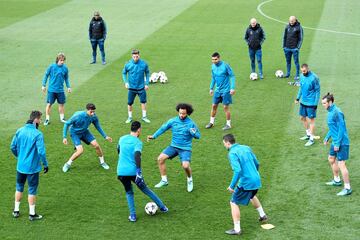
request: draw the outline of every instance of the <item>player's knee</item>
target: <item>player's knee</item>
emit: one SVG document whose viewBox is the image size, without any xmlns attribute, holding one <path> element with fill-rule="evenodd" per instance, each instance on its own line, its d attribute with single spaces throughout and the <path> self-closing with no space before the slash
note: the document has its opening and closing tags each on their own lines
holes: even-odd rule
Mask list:
<svg viewBox="0 0 360 240">
<path fill-rule="evenodd" d="M 182 166 L 184 170 L 190 169 L 190 163 L 188 162 L 182 162 Z"/>
<path fill-rule="evenodd" d="M 76 150 L 76 151 L 79 155 L 83 153 L 84 149 L 83 151 L 83 147 L 79 146 L 81 147 L 77 147 Z"/>
<path fill-rule="evenodd" d="M 166 159 L 163 155 L 159 155 L 157 159 L 158 162 L 160 163 L 164 163 Z"/>
</svg>

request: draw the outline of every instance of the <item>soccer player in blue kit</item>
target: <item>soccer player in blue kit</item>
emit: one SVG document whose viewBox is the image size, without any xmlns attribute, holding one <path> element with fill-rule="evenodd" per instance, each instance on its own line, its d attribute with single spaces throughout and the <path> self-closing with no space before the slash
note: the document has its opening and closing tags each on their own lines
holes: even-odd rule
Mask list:
<svg viewBox="0 0 360 240">
<path fill-rule="evenodd" d="M 35 209 L 37 190 L 39 183 L 39 173 L 41 170 L 41 162 L 44 168 L 44 173 L 48 173 L 48 163 L 46 157 L 46 152 L 43 135 L 37 128 L 41 121 L 41 117 L 42 113 L 39 111 L 31 111 L 30 117 L 25 126 L 17 130 L 15 135 L 12 140 L 11 145 L 11 151 L 17 159 L 17 174 L 16 181 L 15 204 L 13 215 L 14 219 L 20 217 L 20 209 L 19 211 L 20 204 L 23 194 L 25 182 L 28 181 L 28 192 L 29 214 L 29 220 L 32 221 L 42 219 L 42 215 L 36 214 Z"/>
<path fill-rule="evenodd" d="M 51 64 L 46 71 L 44 77 L 42 81 L 42 90 L 45 94 L 46 90 L 46 84 L 49 77 L 49 84 L 47 96 L 46 117 L 44 124 L 45 126 L 49 124 L 50 120 L 51 106 L 57 101 L 59 106 L 58 109 L 60 117 L 60 121 L 64 123 L 65 122 L 64 109 L 64 105 L 66 101 L 64 90 L 64 81 L 67 88 L 68 93 L 71 93 L 71 89 L 69 79 L 69 72 L 67 67 L 64 63 L 66 59 L 65 55 L 63 53 L 59 53 L 56 58 L 56 63 Z"/>
<path fill-rule="evenodd" d="M 268 220 L 259 200 L 256 196 L 258 190 L 261 186 L 261 179 L 258 171 L 259 167 L 259 163 L 251 148 L 245 145 L 241 145 L 235 142 L 235 138 L 232 134 L 228 134 L 223 137 L 224 147 L 229 151 L 228 156 L 233 173 L 232 181 L 227 189 L 232 195 L 230 203 L 232 216 L 234 224 L 234 229 L 226 231 L 226 234 L 233 235 L 241 235 L 240 216 L 240 209 L 238 205 L 248 205 L 250 201 L 259 214 L 259 221 L 264 222 Z"/>
<path fill-rule="evenodd" d="M 231 68 L 228 64 L 220 60 L 220 54 L 216 52 L 212 54 L 212 77 L 209 94 L 213 97 L 212 109 L 211 111 L 210 122 L 204 127 L 208 129 L 213 127 L 215 123 L 215 117 L 217 112 L 218 104 L 223 102 L 226 118 L 226 123 L 222 130 L 231 129 L 231 123 L 230 104 L 232 104 L 232 97 L 235 93 L 235 77 Z M 215 91 L 213 90 L 216 85 Z"/>
<path fill-rule="evenodd" d="M 168 209 L 163 203 L 160 199 L 153 191 L 149 189 L 145 183 L 142 173 L 141 164 L 142 143 L 139 139 L 141 132 L 141 125 L 139 121 L 134 121 L 131 125 L 131 133 L 120 137 L 117 148 L 119 156 L 118 161 L 117 173 L 119 181 L 122 183 L 125 189 L 126 195 L 127 200 L 130 213 L 129 217 L 129 221 L 133 222 L 137 221 L 134 200 L 134 194 L 132 186 L 133 181 L 139 189 L 156 203 L 159 208 L 161 212 L 168 212 Z"/>
<path fill-rule="evenodd" d="M 140 54 L 139 50 L 135 49 L 132 52 L 132 60 L 125 64 L 122 72 L 123 80 L 125 84 L 125 88 L 128 89 L 128 118 L 124 123 L 128 123 L 132 122 L 132 105 L 137 94 L 139 96 L 142 110 L 142 120 L 147 123 L 150 123 L 150 121 L 147 117 L 146 107 L 147 99 L 147 94 L 146 92 L 149 88 L 149 81 L 150 73 L 149 68 L 147 63 L 140 58 Z"/>
<path fill-rule="evenodd" d="M 345 119 L 343 112 L 334 104 L 334 96 L 329 93 L 322 98 L 322 105 L 328 112 L 327 120 L 329 131 L 326 136 L 324 140 L 324 144 L 327 145 L 331 137 L 332 141 L 330 148 L 328 159 L 334 176 L 334 179 L 326 184 L 330 186 L 341 186 L 342 184 L 339 175 L 339 169 L 343 177 L 344 183 L 344 189 L 337 194 L 339 196 L 343 196 L 350 195 L 352 191 L 350 184 L 349 175 L 348 170 L 345 163 L 349 156 L 349 147 L 350 143 L 347 131 Z"/>
<path fill-rule="evenodd" d="M 300 86 L 295 103 L 296 104 L 300 103 L 300 107 L 299 111 L 300 119 L 303 124 L 307 134 L 299 139 L 303 140 L 309 140 L 305 144 L 306 148 L 314 144 L 315 125 L 315 121 L 318 103 L 320 98 L 320 84 L 318 76 L 310 70 L 307 64 L 302 64 L 301 69 L 302 73 L 300 77 Z"/>
<path fill-rule="evenodd" d="M 161 176 L 161 181 L 155 185 L 156 188 L 160 188 L 168 185 L 168 180 L 167 178 L 165 161 L 170 158 L 171 159 L 179 155 L 180 160 L 183 168 L 187 176 L 187 191 L 192 192 L 193 188 L 193 184 L 192 171 L 190 166 L 192 151 L 192 138 L 200 139 L 200 133 L 198 128 L 194 122 L 189 116 L 193 113 L 193 107 L 189 104 L 185 103 L 181 103 L 176 106 L 176 111 L 178 112 L 178 116 L 173 118 L 169 120 L 158 129 L 154 134 L 147 137 L 147 140 L 155 139 L 170 129 L 172 130 L 172 139 L 171 143 L 158 157 L 158 164 Z"/>
<path fill-rule="evenodd" d="M 112 142 L 112 138 L 106 135 L 102 129 L 99 122 L 98 118 L 95 113 L 96 108 L 94 104 L 88 103 L 86 106 L 86 111 L 81 111 L 75 112 L 73 116 L 69 120 L 65 122 L 63 130 L 63 142 L 66 146 L 68 144 L 67 137 L 67 131 L 70 126 L 70 135 L 75 146 L 76 151 L 72 155 L 68 161 L 64 164 L 63 168 L 63 172 L 67 172 L 70 168 L 73 161 L 77 159 L 84 151 L 80 141 L 82 141 L 89 145 L 90 144 L 94 147 L 99 158 L 100 164 L 104 169 L 108 170 L 109 166 L 105 163 L 102 149 L 88 129 L 89 125 L 92 123 L 98 131 L 107 141 Z"/>
</svg>

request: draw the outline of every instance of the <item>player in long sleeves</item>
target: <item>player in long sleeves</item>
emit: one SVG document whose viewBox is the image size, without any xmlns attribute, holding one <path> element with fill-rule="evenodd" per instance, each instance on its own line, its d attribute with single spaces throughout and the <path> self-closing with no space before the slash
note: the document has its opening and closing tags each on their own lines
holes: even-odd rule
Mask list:
<svg viewBox="0 0 360 240">
<path fill-rule="evenodd" d="M 134 222 L 137 220 L 134 199 L 134 194 L 132 186 L 133 181 L 139 189 L 146 195 L 156 203 L 159 208 L 161 212 L 168 212 L 168 209 L 157 195 L 150 189 L 146 185 L 142 174 L 141 163 L 142 143 L 139 139 L 141 132 L 141 125 L 139 121 L 134 121 L 131 125 L 131 130 L 130 134 L 122 136 L 119 140 L 117 149 L 119 157 L 118 160 L 117 172 L 118 178 L 125 188 L 126 196 L 130 213 L 129 218 L 128 216 L 129 221 Z"/>
<path fill-rule="evenodd" d="M 222 102 L 224 106 L 224 109 L 226 117 L 226 123 L 222 130 L 231 129 L 231 123 L 230 104 L 232 104 L 232 97 L 235 93 L 235 77 L 231 68 L 228 64 L 220 60 L 220 54 L 216 52 L 212 54 L 212 77 L 210 85 L 210 90 L 209 92 L 210 96 L 213 96 L 213 100 L 211 112 L 210 121 L 205 128 L 210 128 L 214 127 L 216 114 L 217 112 L 218 104 Z"/>
<path fill-rule="evenodd" d="M 140 100 L 142 111 L 142 120 L 147 123 L 151 123 L 147 116 L 146 108 L 147 98 L 147 94 L 146 92 L 149 88 L 149 81 L 150 73 L 149 68 L 147 63 L 140 58 L 140 54 L 139 50 L 134 49 L 132 52 L 132 60 L 125 64 L 122 73 L 123 80 L 125 85 L 125 88 L 128 89 L 128 118 L 124 123 L 128 123 L 132 122 L 132 111 L 133 107 L 132 106 L 134 102 L 136 95 L 138 95 Z"/>
<path fill-rule="evenodd" d="M 256 196 L 258 190 L 261 186 L 261 179 L 258 171 L 259 167 L 259 162 L 249 146 L 237 144 L 234 137 L 232 134 L 228 134 L 223 137 L 224 147 L 229 150 L 228 157 L 233 173 L 232 181 L 227 189 L 232 195 L 230 203 L 232 216 L 234 224 L 234 229 L 226 231 L 226 234 L 235 235 L 241 234 L 240 217 L 240 209 L 238 205 L 248 205 L 250 201 L 259 214 L 259 221 L 264 223 L 268 219 L 263 209 L 259 200 Z"/>
<path fill-rule="evenodd" d="M 50 65 L 46 71 L 42 81 L 42 90 L 45 94 L 46 90 L 46 85 L 49 78 L 49 83 L 47 95 L 46 118 L 44 124 L 45 126 L 49 124 L 50 120 L 51 107 L 57 100 L 58 104 L 58 109 L 60 117 L 60 121 L 64 123 L 65 121 L 64 109 L 64 105 L 66 101 L 66 97 L 64 91 L 64 82 L 66 86 L 68 93 L 71 93 L 70 81 L 69 80 L 69 72 L 67 67 L 64 63 L 66 59 L 65 55 L 63 53 L 59 53 L 56 58 L 56 63 Z"/>
<path fill-rule="evenodd" d="M 41 163 L 44 168 L 44 173 L 48 173 L 48 163 L 46 157 L 46 151 L 42 132 L 37 129 L 41 121 L 41 117 L 42 113 L 39 111 L 31 111 L 30 117 L 25 126 L 17 130 L 15 135 L 12 140 L 11 145 L 11 151 L 17 159 L 17 174 L 16 181 L 15 204 L 13 212 L 13 217 L 17 219 L 20 215 L 20 204 L 23 194 L 25 182 L 28 181 L 28 192 L 29 214 L 29 219 L 30 221 L 42 219 L 42 215 L 37 215 L 35 209 L 37 190 L 39 183 L 39 173 L 42 168 Z"/>
<path fill-rule="evenodd" d="M 339 169 L 343 177 L 344 183 L 344 189 L 337 194 L 339 196 L 343 196 L 350 195 L 352 191 L 350 184 L 349 174 L 348 170 L 346 166 L 346 161 L 349 157 L 349 151 L 350 143 L 347 131 L 345 119 L 343 112 L 334 104 L 334 96 L 329 93 L 322 98 L 322 104 L 324 108 L 328 111 L 327 122 L 329 130 L 324 140 L 324 144 L 327 145 L 332 138 L 328 159 L 334 176 L 332 181 L 326 183 L 326 185 L 333 186 L 342 186 L 341 180 L 339 174 Z"/>
<path fill-rule="evenodd" d="M 181 103 L 176 106 L 176 111 L 178 112 L 178 116 L 173 118 L 169 120 L 158 129 L 154 134 L 147 137 L 148 141 L 157 138 L 171 128 L 172 132 L 172 139 L 171 143 L 158 157 L 158 164 L 161 176 L 161 181 L 155 185 L 156 188 L 160 188 L 168 185 L 168 181 L 167 177 L 165 161 L 170 158 L 171 159 L 179 155 L 180 160 L 183 168 L 187 176 L 187 191 L 192 192 L 193 188 L 193 184 L 192 171 L 190 166 L 192 151 L 192 138 L 200 139 L 200 133 L 198 128 L 193 120 L 189 117 L 193 111 L 191 104 Z"/>
<path fill-rule="evenodd" d="M 103 138 L 112 143 L 112 138 L 106 135 L 106 134 L 101 127 L 98 118 L 95 113 L 96 108 L 94 104 L 88 103 L 86 106 L 86 111 L 81 111 L 75 112 L 73 116 L 69 120 L 65 122 L 63 130 L 63 142 L 66 146 L 68 144 L 67 137 L 67 133 L 70 126 L 70 135 L 76 150 L 72 155 L 68 161 L 64 164 L 63 168 L 63 172 L 67 172 L 70 168 L 72 164 L 84 151 L 80 141 L 82 141 L 88 145 L 91 144 L 92 147 L 94 147 L 99 158 L 100 164 L 104 169 L 108 170 L 109 168 L 108 164 L 104 161 L 104 157 L 103 152 L 100 146 L 97 142 L 95 138 L 91 133 L 88 128 L 90 124 L 93 124 Z"/>
<path fill-rule="evenodd" d="M 320 82 L 318 76 L 310 70 L 307 64 L 302 64 L 301 69 L 302 73 L 300 77 L 300 85 L 297 96 L 295 102 L 296 104 L 300 103 L 299 113 L 301 122 L 302 122 L 306 131 L 306 136 L 299 138 L 302 140 L 309 140 L 305 144 L 306 147 L 310 146 L 314 144 L 315 124 L 316 113 L 317 111 L 317 107 L 320 97 Z"/>
</svg>

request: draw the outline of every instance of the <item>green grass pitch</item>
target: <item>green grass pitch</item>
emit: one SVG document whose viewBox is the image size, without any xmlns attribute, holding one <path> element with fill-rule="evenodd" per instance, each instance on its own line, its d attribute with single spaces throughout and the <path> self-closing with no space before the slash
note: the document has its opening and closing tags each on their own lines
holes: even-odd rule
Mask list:
<svg viewBox="0 0 360 240">
<path fill-rule="evenodd" d="M 359 203 L 360 165 L 360 106 L 359 97 L 360 35 L 359 16 L 356 11 L 360 6 L 357 0 L 340 1 L 276 0 L 264 4 L 260 9 L 268 16 L 286 22 L 290 15 L 296 15 L 303 26 L 336 31 L 332 33 L 304 28 L 304 42 L 300 52 L 300 61 L 308 63 L 313 71 L 319 75 L 321 83 L 321 96 L 330 91 L 335 94 L 335 101 L 345 114 L 351 142 L 350 159 L 348 166 L 353 194 L 343 198 L 337 197 L 338 188 L 329 188 L 323 184 L 332 177 L 327 161 L 328 148 L 320 140 L 310 148 L 305 148 L 299 139 L 304 133 L 297 114 L 298 108 L 293 102 L 298 88 L 288 86 L 285 80 L 275 79 L 275 70 L 286 68 L 281 43 L 284 25 L 263 16 L 256 9 L 262 1 L 232 0 L 158 0 L 130 1 L 124 0 L 90 1 L 0 0 L 1 13 L 0 20 L 0 129 L 1 133 L 0 146 L 0 239 L 149 239 L 228 239 L 224 232 L 232 227 L 229 203 L 230 194 L 226 190 L 232 175 L 226 155 L 227 151 L 222 146 L 224 115 L 220 107 L 215 128 L 208 130 L 203 129 L 209 119 L 211 100 L 208 91 L 210 80 L 211 54 L 215 51 L 222 53 L 222 59 L 230 64 L 235 72 L 237 92 L 233 99 L 232 114 L 233 133 L 239 142 L 251 146 L 259 159 L 263 186 L 257 194 L 276 229 L 264 231 L 257 222 L 257 212 L 250 206 L 241 208 L 242 239 L 357 239 L 360 234 L 360 207 Z M 126 102 L 127 93 L 121 81 L 121 71 L 125 62 L 130 58 L 130 49 L 139 47 L 143 59 L 149 63 L 151 71 L 165 71 L 169 78 L 169 84 L 152 84 L 148 93 L 148 114 L 153 123 L 143 126 L 142 139 L 144 143 L 143 170 L 146 182 L 152 189 L 159 179 L 156 157 L 170 142 L 170 133 L 150 143 L 145 142 L 146 135 L 151 134 L 166 120 L 176 115 L 175 106 L 177 102 L 191 102 L 195 110 L 192 117 L 200 127 L 202 138 L 194 141 L 192 165 L 195 191 L 187 194 L 185 176 L 177 158 L 167 162 L 169 186 L 155 191 L 170 209 L 169 213 L 147 216 L 143 208 L 149 200 L 135 189 L 138 222 L 134 224 L 127 222 L 128 212 L 124 190 L 116 178 L 117 153 L 116 144 L 120 136 L 128 133 Z M 95 102 L 102 128 L 114 139 L 114 143 L 108 143 L 91 127 L 104 151 L 110 170 L 106 171 L 99 167 L 97 158 L 93 149 L 85 146 L 85 152 L 74 164 L 69 173 L 62 173 L 61 168 L 72 152 L 72 147 L 62 145 L 62 124 L 58 121 L 57 106 L 52 109 L 52 125 L 39 127 L 44 132 L 50 169 L 47 175 L 41 174 L 37 210 L 45 219 L 32 223 L 27 219 L 28 207 L 25 196 L 20 207 L 22 215 L 18 220 L 11 217 L 14 199 L 16 162 L 9 149 L 11 139 L 16 130 L 24 124 L 31 109 L 45 109 L 45 97 L 41 92 L 41 79 L 46 68 L 60 50 L 66 53 L 73 91 L 67 98 L 66 113 L 67 118 L 75 111 L 83 109 L 87 102 Z M 249 81 L 250 67 L 247 49 L 243 36 L 251 17 L 256 17 L 265 30 L 267 38 L 263 48 L 264 81 Z M 94 10 L 99 10 L 107 23 L 109 32 L 105 47 L 108 62 L 106 66 L 89 64 L 91 57 L 91 48 L 87 38 L 88 24 Z M 319 105 L 316 132 L 323 138 L 327 132 L 326 111 Z M 141 114 L 138 99 L 134 107 L 134 118 L 139 119 Z M 358 33 L 352 36 L 340 32 Z"/>
</svg>

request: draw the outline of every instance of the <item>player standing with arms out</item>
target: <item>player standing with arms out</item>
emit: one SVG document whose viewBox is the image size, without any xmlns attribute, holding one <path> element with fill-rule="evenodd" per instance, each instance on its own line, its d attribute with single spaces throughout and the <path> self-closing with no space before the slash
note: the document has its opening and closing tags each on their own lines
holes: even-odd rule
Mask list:
<svg viewBox="0 0 360 240">
<path fill-rule="evenodd" d="M 117 148 L 119 156 L 118 161 L 117 173 L 119 181 L 122 183 L 125 189 L 126 195 L 127 200 L 130 213 L 129 217 L 129 221 L 133 222 L 137 221 L 134 201 L 134 194 L 132 186 L 133 181 L 140 190 L 157 204 L 161 212 L 168 212 L 168 209 L 154 192 L 148 188 L 146 184 L 142 175 L 141 165 L 141 161 L 142 143 L 139 139 L 141 132 L 141 125 L 139 121 L 134 121 L 131 125 L 131 130 L 130 134 L 122 136 L 119 140 Z"/>
<path fill-rule="evenodd" d="M 317 107 L 319 101 L 320 95 L 320 84 L 318 76 L 310 70 L 307 64 L 302 64 L 301 69 L 302 73 L 300 77 L 300 87 L 295 102 L 297 105 L 300 101 L 300 107 L 299 111 L 300 119 L 303 124 L 307 134 L 299 139 L 303 140 L 308 140 L 305 145 L 306 147 L 310 146 L 314 144 L 315 122 Z"/>
<path fill-rule="evenodd" d="M 178 112 L 178 116 L 171 119 L 161 126 L 154 134 L 147 137 L 147 141 L 157 138 L 171 128 L 172 132 L 172 139 L 171 143 L 158 157 L 158 164 L 161 176 L 161 181 L 155 185 L 156 188 L 160 188 L 168 185 L 168 181 L 167 177 L 165 161 L 170 158 L 171 159 L 179 155 L 180 160 L 183 168 L 187 176 L 187 191 L 192 192 L 193 188 L 193 184 L 192 171 L 190 166 L 192 151 L 192 138 L 200 139 L 200 133 L 198 128 L 194 122 L 189 116 L 192 114 L 193 110 L 192 105 L 185 103 L 181 103 L 176 106 L 176 111 Z"/>
<path fill-rule="evenodd" d="M 140 59 L 140 54 L 139 50 L 134 49 L 132 52 L 132 60 L 125 64 L 122 73 L 125 86 L 128 90 L 128 118 L 124 123 L 128 123 L 132 122 L 132 105 L 137 94 L 139 96 L 142 110 L 142 120 L 147 123 L 150 123 L 150 121 L 147 117 L 146 107 L 147 97 L 146 91 L 149 89 L 149 81 L 150 73 L 148 65 L 146 62 Z"/>
<path fill-rule="evenodd" d="M 258 190 L 261 186 L 261 179 L 258 171 L 259 165 L 256 157 L 250 147 L 236 143 L 233 134 L 228 134 L 223 137 L 223 142 L 224 146 L 229 152 L 228 156 L 233 173 L 232 181 L 227 189 L 232 195 L 230 203 L 232 216 L 234 224 L 234 229 L 226 231 L 226 234 L 233 235 L 241 235 L 240 216 L 240 209 L 238 205 L 248 205 L 250 201 L 254 207 L 258 212 L 260 217 L 258 221 L 263 222 L 268 220 L 259 200 L 256 196 Z"/>
<path fill-rule="evenodd" d="M 232 97 L 235 93 L 235 77 L 231 68 L 228 64 L 220 60 L 220 54 L 216 52 L 212 54 L 212 77 L 209 94 L 213 97 L 213 101 L 210 119 L 210 123 L 206 125 L 207 129 L 213 127 L 215 122 L 215 117 L 217 112 L 218 104 L 222 102 L 224 106 L 224 109 L 226 117 L 226 124 L 223 128 L 223 130 L 231 129 L 231 123 L 230 104 L 232 104 Z M 215 84 L 216 85 L 215 92 L 214 90 Z"/>
<path fill-rule="evenodd" d="M 339 175 L 339 169 L 340 169 L 344 182 L 344 189 L 337 194 L 339 196 L 343 196 L 350 195 L 352 191 L 350 184 L 349 175 L 348 170 L 346 166 L 346 161 L 349 157 L 349 147 L 350 143 L 347 131 L 345 119 L 343 112 L 334 104 L 334 98 L 332 94 L 329 93 L 322 98 L 322 105 L 328 112 L 327 120 L 329 131 L 326 136 L 324 140 L 324 144 L 327 145 L 331 137 L 332 141 L 330 148 L 328 159 L 335 179 L 325 184 L 332 186 L 341 186 L 342 184 Z"/>
<path fill-rule="evenodd" d="M 45 94 L 46 90 L 46 84 L 49 77 L 49 84 L 47 96 L 46 117 L 44 124 L 46 127 L 50 123 L 50 119 L 51 107 L 54 104 L 55 100 L 57 101 L 59 106 L 58 109 L 60 117 L 61 122 L 65 123 L 64 110 L 64 105 L 66 101 L 64 90 L 64 81 L 67 88 L 68 93 L 71 93 L 71 89 L 69 79 L 69 72 L 67 67 L 64 63 L 66 59 L 64 53 L 59 53 L 56 58 L 56 63 L 50 65 L 46 71 L 44 77 L 42 81 L 42 90 Z"/>
<path fill-rule="evenodd" d="M 72 155 L 68 161 L 64 164 L 63 168 L 63 172 L 67 172 L 70 168 L 72 164 L 83 152 L 83 146 L 81 145 L 81 141 L 85 142 L 88 146 L 90 144 L 94 147 L 99 158 L 100 164 L 104 169 L 108 170 L 109 166 L 105 163 L 104 159 L 103 152 L 100 146 L 97 142 L 95 138 L 88 129 L 89 125 L 93 124 L 98 131 L 107 141 L 112 142 L 112 138 L 106 135 L 100 125 L 98 118 L 95 113 L 96 108 L 94 104 L 88 103 L 86 106 L 86 111 L 81 111 L 75 112 L 73 116 L 69 120 L 65 122 L 63 130 L 63 142 L 66 146 L 68 144 L 67 137 L 67 131 L 70 126 L 70 135 L 75 146 L 76 150 Z"/>
<path fill-rule="evenodd" d="M 46 159 L 46 152 L 43 135 L 37 128 L 41 121 L 41 117 L 42 113 L 39 111 L 31 111 L 30 117 L 25 126 L 17 130 L 15 135 L 12 140 L 11 145 L 11 151 L 18 160 L 17 165 L 16 190 L 15 195 L 15 205 L 13 213 L 13 218 L 17 218 L 21 215 L 19 210 L 20 204 L 23 194 L 25 182 L 28 181 L 28 192 L 29 214 L 29 219 L 30 221 L 42 219 L 42 215 L 36 214 L 35 207 L 37 190 L 39 182 L 39 173 L 41 170 L 41 161 L 44 168 L 44 173 L 48 173 L 48 163 Z"/>
</svg>

